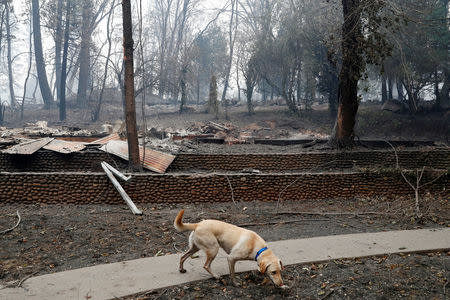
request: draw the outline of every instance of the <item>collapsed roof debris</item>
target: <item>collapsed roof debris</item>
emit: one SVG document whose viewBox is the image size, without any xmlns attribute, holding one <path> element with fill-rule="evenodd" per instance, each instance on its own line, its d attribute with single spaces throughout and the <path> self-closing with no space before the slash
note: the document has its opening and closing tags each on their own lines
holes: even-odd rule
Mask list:
<svg viewBox="0 0 450 300">
<path fill-rule="evenodd" d="M 90 142 L 90 144 L 95 144 L 104 145 L 108 143 L 110 141 L 115 140 L 119 140 L 121 139 L 118 133 L 114 133 L 109 135 L 94 141 Z"/>
<path fill-rule="evenodd" d="M 48 144 L 43 147 L 44 149 L 53 151 L 65 154 L 76 152 L 83 150 L 86 146 L 85 147 L 85 143 L 79 142 L 75 142 L 60 140 L 54 139 Z"/>
<path fill-rule="evenodd" d="M 144 157 L 144 146 L 139 146 L 140 161 L 143 162 L 143 167 L 158 173 L 164 173 L 173 161 L 175 158 L 175 156 L 154 150 L 145 147 L 145 160 Z M 127 141 L 110 140 L 107 144 L 104 145 L 99 149 L 106 152 L 117 156 L 127 160 L 129 159 L 128 154 L 128 146 Z"/>
<path fill-rule="evenodd" d="M 51 138 L 41 138 L 43 139 L 33 140 L 28 140 L 26 141 L 11 147 L 5 150 L 2 151 L 5 153 L 12 154 L 16 154 L 29 155 L 34 153 L 55 139 Z"/>
</svg>

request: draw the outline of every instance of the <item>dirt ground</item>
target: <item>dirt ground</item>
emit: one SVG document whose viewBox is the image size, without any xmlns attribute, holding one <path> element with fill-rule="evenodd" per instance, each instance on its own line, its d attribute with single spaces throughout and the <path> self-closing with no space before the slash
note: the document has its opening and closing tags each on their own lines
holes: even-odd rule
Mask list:
<svg viewBox="0 0 450 300">
<path fill-rule="evenodd" d="M 197 221 L 204 218 L 219 219 L 252 229 L 268 241 L 330 235 L 391 230 L 445 227 L 450 226 L 450 200 L 426 197 L 422 205 L 425 218 L 420 220 L 413 218 L 412 199 L 369 199 L 280 202 L 277 213 L 277 202 L 263 202 L 174 205 L 138 205 L 144 212 L 143 216 L 133 216 L 126 206 L 94 205 L 79 206 L 63 205 L 1 205 L 0 210 L 0 231 L 13 226 L 17 222 L 16 209 L 21 214 L 21 221 L 16 229 L 0 236 L 0 263 L 0 284 L 16 284 L 23 278 L 93 265 L 147 257 L 179 253 L 187 248 L 187 233 L 177 233 L 172 225 L 173 219 L 180 208 L 186 208 L 186 221 Z M 378 263 L 379 258 L 354 261 L 332 262 L 320 265 L 294 266 L 287 268 L 286 279 L 289 284 L 295 286 L 286 296 L 320 298 L 322 290 L 326 293 L 334 290 L 330 297 L 353 298 L 356 288 L 369 297 L 376 298 L 377 292 L 400 296 L 404 289 L 408 295 L 430 299 L 434 296 L 442 297 L 443 279 L 448 278 L 449 264 L 448 257 L 444 254 L 428 256 L 415 255 L 399 257 L 391 256 Z M 223 294 L 230 298 L 259 295 L 278 298 L 280 293 L 269 286 L 261 286 L 261 276 L 250 273 L 242 275 L 249 285 L 243 290 L 210 280 L 167 290 L 162 297 L 167 299 L 188 297 L 192 299 L 202 295 L 208 298 L 218 298 Z M 396 278 L 399 287 L 393 285 L 387 274 Z M 147 295 L 150 299 L 160 294 L 156 293 Z M 443 268 L 442 261 L 447 264 Z"/>
<path fill-rule="evenodd" d="M 236 287 L 232 285 L 228 275 L 219 280 L 212 279 L 164 289 L 151 291 L 127 297 L 120 299 L 248 299 L 380 299 L 448 299 L 448 282 L 450 266 L 450 253 L 436 252 L 437 253 L 420 254 L 392 255 L 359 259 L 337 260 L 325 263 L 308 264 L 287 266 L 283 272 L 284 281 L 291 287 L 287 290 L 281 290 L 275 287 L 256 271 L 239 274 L 238 278 L 242 287 Z"/>
<path fill-rule="evenodd" d="M 144 212 L 144 216 L 133 216 L 126 206 L 96 205 L 77 206 L 71 205 L 0 205 L 0 232 L 13 226 L 17 221 L 16 210 L 20 213 L 21 221 L 17 228 L 0 236 L 0 286 L 16 286 L 23 278 L 83 267 L 146 257 L 180 253 L 187 248 L 187 233 L 177 233 L 171 224 L 179 209 L 186 208 L 186 221 L 197 221 L 204 218 L 218 219 L 255 230 L 267 241 L 341 234 L 391 230 L 450 227 L 450 200 L 427 196 L 422 201 L 423 219 L 414 218 L 412 198 L 388 199 L 380 198 L 347 200 L 331 199 L 320 201 L 283 202 L 277 211 L 277 202 L 217 203 L 178 205 L 137 204 Z M 287 267 L 284 276 L 291 289 L 282 292 L 263 282 L 263 277 L 255 272 L 244 273 L 239 276 L 244 287 L 236 288 L 230 284 L 228 276 L 223 281 L 209 280 L 136 295 L 128 299 L 195 299 L 199 298 L 218 299 L 254 298 L 265 299 L 295 298 L 308 299 L 445 299 L 447 295 L 450 266 L 450 257 L 448 252 L 420 255 L 399 255 L 293 266 Z M 382 111 L 377 107 L 361 107 L 356 129 L 360 138 L 373 139 L 435 140 L 447 145 L 450 140 L 450 118 L 444 114 L 411 117 Z M 331 131 L 333 120 L 325 109 L 317 109 L 299 116 L 291 116 L 284 107 L 257 107 L 255 116 L 247 117 L 244 107 L 234 107 L 230 115 L 232 124 L 242 128 L 254 123 L 265 128 L 274 123 L 274 128 L 267 134 L 281 138 L 309 137 L 314 138 L 326 138 Z M 184 130 L 195 122 L 215 121 L 213 116 L 201 113 L 201 108 L 195 108 L 196 113 L 179 115 L 175 108 L 153 108 L 147 111 L 147 127 Z M 280 152 L 300 151 L 300 146 L 235 145 L 231 147 L 223 145 L 208 145 L 204 144 L 190 150 L 205 153 Z M 108 110 L 97 124 L 88 124 L 90 112 L 77 110 L 69 111 L 66 125 L 74 124 L 83 128 L 99 128 L 106 121 L 112 122 L 123 117 L 120 109 Z M 26 122 L 49 120 L 49 126 L 59 126 L 56 110 L 48 111 L 25 112 Z M 5 126 L 23 126 L 10 116 Z M 227 122 L 222 118 L 217 122 Z"/>
</svg>

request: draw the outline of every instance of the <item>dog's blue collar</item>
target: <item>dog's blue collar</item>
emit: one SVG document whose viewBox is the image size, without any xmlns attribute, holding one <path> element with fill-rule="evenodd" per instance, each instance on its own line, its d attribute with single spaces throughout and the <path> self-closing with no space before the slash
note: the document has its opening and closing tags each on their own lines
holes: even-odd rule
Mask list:
<svg viewBox="0 0 450 300">
<path fill-rule="evenodd" d="M 261 253 L 268 249 L 268 247 L 264 247 L 262 248 L 257 252 L 255 257 L 255 261 L 257 261 L 257 259 Z"/>
</svg>

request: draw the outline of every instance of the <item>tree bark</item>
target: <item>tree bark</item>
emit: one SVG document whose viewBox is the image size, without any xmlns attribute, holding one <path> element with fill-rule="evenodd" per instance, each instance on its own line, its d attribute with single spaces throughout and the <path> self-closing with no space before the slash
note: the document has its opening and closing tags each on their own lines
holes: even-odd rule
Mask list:
<svg viewBox="0 0 450 300">
<path fill-rule="evenodd" d="M 55 37 L 55 69 L 56 79 L 55 83 L 56 89 L 56 94 L 58 98 L 60 94 L 60 92 L 59 87 L 60 89 L 61 71 L 61 46 L 63 42 L 62 22 L 63 10 L 63 0 L 58 0 L 57 5 L 57 19 Z"/>
<path fill-rule="evenodd" d="M 217 76 L 213 75 L 211 77 L 209 93 L 208 104 L 208 113 L 214 113 L 216 118 L 217 119 L 218 119 L 219 109 L 218 105 L 217 92 L 217 84 L 216 77 Z"/>
<path fill-rule="evenodd" d="M 1 10 L 0 27 L 0 49 L 2 49 L 3 34 L 3 30 L 4 18 L 5 10 L 3 7 Z"/>
<path fill-rule="evenodd" d="M 450 55 L 448 50 L 445 53 L 443 64 L 444 62 L 443 69 L 443 85 L 441 89 L 440 94 L 439 101 L 442 109 L 442 106 L 446 107 L 450 107 L 450 61 L 449 57 Z M 450 33 L 449 27 L 450 23 L 449 18 L 447 18 L 448 14 L 449 4 L 449 0 L 440 0 L 440 4 L 444 8 L 442 17 L 445 21 L 444 26 L 447 37 Z"/>
<path fill-rule="evenodd" d="M 180 83 L 181 87 L 181 101 L 179 113 L 182 114 L 185 109 L 185 106 L 187 101 L 186 84 L 186 80 L 187 66 L 185 65 L 182 66 Z"/>
<path fill-rule="evenodd" d="M 388 91 L 387 98 L 388 100 L 392 100 L 393 98 L 393 93 L 392 88 L 393 90 L 393 83 L 392 78 L 393 77 L 389 76 L 387 78 L 387 85 Z"/>
<path fill-rule="evenodd" d="M 51 91 L 49 85 L 46 72 L 44 59 L 43 54 L 42 42 L 40 26 L 39 0 L 32 0 L 33 27 L 34 44 L 35 52 L 36 69 L 37 69 L 39 85 L 41 93 L 44 103 L 44 108 L 49 109 L 53 103 L 53 99 Z"/>
<path fill-rule="evenodd" d="M 32 29 L 32 22 L 31 17 L 30 15 L 29 32 L 29 57 L 27 73 L 24 83 L 23 93 L 21 109 L 21 121 L 23 121 L 24 113 L 24 104 L 26 96 L 27 86 L 31 70 L 32 66 L 32 56 L 33 58 L 32 51 L 32 38 L 33 34 Z"/>
<path fill-rule="evenodd" d="M 359 42 L 362 38 L 359 8 L 360 0 L 342 0 L 344 21 L 342 28 L 342 65 L 339 77 L 338 97 L 339 101 L 337 116 L 332 135 L 330 139 L 330 144 L 335 147 L 342 148 L 352 147 L 354 144 L 354 139 L 355 135 L 354 130 L 359 103 L 358 94 L 358 82 L 360 78 L 364 63 L 361 54 L 361 47 Z"/>
<path fill-rule="evenodd" d="M 90 14 L 90 4 L 89 0 L 84 1 L 84 5 L 82 13 L 82 22 L 80 54 L 80 62 L 78 83 L 77 96 L 77 102 L 80 107 L 87 107 L 87 92 L 89 80 L 89 74 L 90 52 L 90 38 L 89 25 L 91 21 Z"/>
<path fill-rule="evenodd" d="M 123 24 L 123 41 L 124 53 L 125 75 L 124 85 L 126 106 L 126 123 L 128 144 L 129 162 L 129 167 L 134 170 L 141 170 L 139 151 L 136 118 L 136 112 L 134 92 L 134 79 L 133 46 L 132 23 L 131 0 L 122 0 Z"/>
<path fill-rule="evenodd" d="M 381 96 L 382 94 L 381 101 L 383 105 L 387 100 L 387 91 L 386 80 L 386 76 L 387 75 L 383 74 L 381 76 Z"/>
<path fill-rule="evenodd" d="M 398 100 L 402 102 L 403 102 L 404 99 L 403 94 L 403 87 L 402 80 L 399 78 L 397 78 L 396 81 L 397 92 L 398 96 Z"/>
<path fill-rule="evenodd" d="M 60 121 L 66 121 L 66 89 L 67 67 L 67 63 L 68 49 L 69 39 L 70 17 L 71 4 L 70 0 L 67 0 L 66 7 L 66 12 L 64 36 L 63 54 L 62 61 L 61 72 L 60 85 L 59 92 L 60 90 L 59 99 L 60 104 L 59 111 L 59 115 Z"/>
<path fill-rule="evenodd" d="M 6 28 L 7 50 L 7 59 L 8 73 L 9 89 L 11 105 L 12 108 L 15 108 L 16 100 L 15 101 L 14 82 L 12 66 L 12 60 L 11 39 L 12 41 L 11 32 L 10 9 L 11 9 L 7 1 L 5 5 L 6 13 L 6 18 L 5 22 Z"/>
</svg>

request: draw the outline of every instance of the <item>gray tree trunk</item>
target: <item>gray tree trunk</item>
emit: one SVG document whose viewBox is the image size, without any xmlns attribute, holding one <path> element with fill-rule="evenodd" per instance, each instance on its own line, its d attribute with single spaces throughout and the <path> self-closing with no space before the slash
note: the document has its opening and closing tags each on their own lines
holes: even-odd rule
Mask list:
<svg viewBox="0 0 450 300">
<path fill-rule="evenodd" d="M 35 52 L 36 69 L 37 69 L 39 85 L 41 93 L 44 103 L 44 108 L 49 109 L 53 103 L 53 99 L 51 91 L 49 85 L 46 72 L 44 59 L 43 54 L 42 42 L 40 26 L 39 0 L 32 0 L 33 29 L 34 44 Z"/>
<path fill-rule="evenodd" d="M 82 107 L 87 107 L 87 92 L 89 80 L 90 46 L 90 38 L 89 25 L 91 21 L 90 16 L 90 11 L 89 1 L 84 1 L 84 5 L 82 15 L 82 29 L 81 38 L 80 57 L 79 62 L 80 60 L 77 96 L 77 103 Z"/>
<path fill-rule="evenodd" d="M 61 71 L 61 46 L 63 38 L 62 35 L 63 34 L 62 29 L 62 24 L 63 4 L 63 0 L 58 0 L 57 7 L 56 33 L 55 34 L 55 69 L 56 79 L 55 83 L 56 89 L 56 94 L 58 98 L 60 94 L 60 92 L 59 87 L 60 89 Z"/>
<path fill-rule="evenodd" d="M 12 66 L 12 55 L 11 42 L 12 38 L 11 33 L 10 8 L 11 9 L 7 1 L 5 5 L 6 13 L 6 18 L 5 23 L 6 27 L 7 49 L 7 61 L 8 71 L 9 89 L 11 105 L 12 108 L 14 108 L 16 103 L 15 97 L 14 86 L 14 82 Z"/>
<path fill-rule="evenodd" d="M 66 118 L 66 88 L 67 66 L 67 62 L 68 50 L 69 38 L 70 20 L 70 16 L 71 4 L 70 0 L 67 0 L 66 7 L 66 16 L 64 34 L 64 40 L 63 51 L 61 71 L 60 89 L 59 87 L 60 94 L 58 95 L 60 103 L 60 108 L 59 113 L 60 121 L 64 121 Z"/>
</svg>

